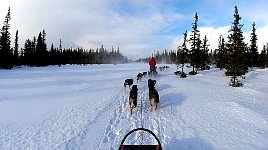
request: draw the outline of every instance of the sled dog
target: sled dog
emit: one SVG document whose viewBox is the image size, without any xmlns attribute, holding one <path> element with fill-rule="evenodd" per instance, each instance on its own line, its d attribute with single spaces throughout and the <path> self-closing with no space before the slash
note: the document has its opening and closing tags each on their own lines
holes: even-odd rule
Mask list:
<svg viewBox="0 0 268 150">
<path fill-rule="evenodd" d="M 150 91 L 150 88 L 154 88 L 156 83 L 156 80 L 148 79 L 148 87 Z"/>
<path fill-rule="evenodd" d="M 142 72 L 141 74 L 140 72 L 137 76 L 137 84 L 139 80 L 140 82 L 143 76 Z"/>
<path fill-rule="evenodd" d="M 138 91 L 137 85 L 133 85 L 131 89 L 129 97 L 129 101 L 130 113 L 132 114 L 133 107 L 134 109 L 137 105 L 137 93 L 138 95 L 137 91 Z"/>
<path fill-rule="evenodd" d="M 146 77 L 147 73 L 148 72 L 143 72 L 143 77 Z"/>
<path fill-rule="evenodd" d="M 149 89 L 149 98 L 151 109 L 152 112 L 154 110 L 155 111 L 159 102 L 159 95 L 155 88 L 153 87 Z"/>
<path fill-rule="evenodd" d="M 128 84 L 129 88 L 130 88 L 133 83 L 133 79 L 126 79 L 124 83 L 124 84 L 125 89 Z"/>
</svg>

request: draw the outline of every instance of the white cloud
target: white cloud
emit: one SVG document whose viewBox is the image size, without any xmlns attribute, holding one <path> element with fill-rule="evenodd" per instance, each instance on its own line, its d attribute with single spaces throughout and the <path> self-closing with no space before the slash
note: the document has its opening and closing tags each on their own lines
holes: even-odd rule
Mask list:
<svg viewBox="0 0 268 150">
<path fill-rule="evenodd" d="M 14 41 L 15 31 L 19 29 L 19 38 L 21 48 L 27 38 L 33 38 L 33 36 L 37 36 L 39 32 L 45 29 L 47 33 L 47 42 L 49 47 L 53 41 L 55 46 L 59 46 L 59 39 L 62 40 L 63 47 L 69 48 L 70 47 L 96 48 L 104 44 L 104 47 L 110 50 L 112 46 L 115 48 L 119 47 L 122 52 L 134 59 L 150 55 L 154 50 L 171 49 L 175 49 L 182 44 L 182 32 L 186 31 L 185 24 L 190 28 L 193 21 L 193 16 L 188 17 L 180 13 L 175 9 L 177 6 L 171 7 L 165 7 L 166 3 L 173 4 L 168 0 L 163 0 L 159 1 L 151 0 L 131 0 L 127 1 L 123 0 L 60 0 L 56 1 L 52 0 L 11 0 L 13 1 L 5 0 L 1 2 L 0 11 L 0 16 L 3 20 L 9 5 L 11 6 L 11 27 L 12 41 Z M 219 35 L 222 35 L 227 38 L 229 26 L 213 27 L 213 23 L 208 23 L 209 26 L 198 28 L 200 29 L 202 38 L 206 35 L 211 49 L 217 48 Z M 268 29 L 267 25 L 261 26 L 256 22 L 257 26 L 258 44 L 263 44 L 267 38 L 266 33 L 268 33 Z M 259 15 L 266 9 L 260 9 L 256 17 L 266 18 L 265 15 Z M 244 35 L 247 41 L 250 31 L 246 31 Z M 181 35 L 175 36 L 176 32 Z M 193 10 L 192 15 L 197 10 Z M 201 14 L 206 12 L 198 12 Z M 231 17 L 232 12 L 229 12 Z M 221 6 L 219 3 L 217 6 Z"/>
<path fill-rule="evenodd" d="M 249 4 L 241 8 L 243 9 L 241 9 L 243 16 L 242 14 L 242 19 L 245 19 L 251 22 L 256 22 L 258 24 L 266 24 L 268 23 L 268 19 L 266 14 L 268 13 L 267 6 L 268 5 L 268 1 L 266 0 L 259 0 L 255 1 L 252 1 L 252 4 L 249 3 Z M 250 9 L 249 7 L 250 5 Z"/>
<path fill-rule="evenodd" d="M 4 17 L 6 16 L 8 9 L 9 5 L 10 7 L 10 2 L 5 0 L 6 1 L 1 1 L 0 10 L 0 24 L 1 26 L 4 21 Z"/>
<path fill-rule="evenodd" d="M 173 18 L 164 16 L 164 14 L 159 12 L 152 12 L 143 16 L 134 17 L 124 16 L 114 12 L 108 11 L 103 12 L 99 21 L 97 27 L 94 23 L 92 27 L 99 31 L 97 32 L 93 32 L 85 30 L 85 34 L 80 36 L 76 38 L 75 43 L 77 45 L 83 46 L 85 48 L 96 48 L 101 46 L 97 44 L 104 44 L 105 47 L 110 48 L 113 46 L 120 46 L 123 53 L 135 59 L 149 55 L 155 50 L 160 47 L 164 47 L 159 44 L 158 40 L 167 40 L 171 37 L 163 35 L 155 35 L 160 31 L 168 27 L 169 27 L 168 21 L 176 21 L 181 18 L 181 14 L 172 14 Z M 101 23 L 105 24 L 105 28 L 102 28 Z M 103 29 L 101 30 L 97 29 L 99 27 Z"/>
<path fill-rule="evenodd" d="M 258 39 L 257 42 L 259 53 L 262 49 L 264 44 L 266 44 L 268 41 L 268 34 L 267 36 L 268 30 L 268 23 L 262 26 L 258 26 L 260 27 L 256 28 L 256 32 L 257 38 Z M 248 44 L 249 47 L 250 43 L 250 40 L 252 31 L 252 27 L 250 30 L 244 32 L 243 35 L 245 39 L 244 41 Z"/>
<path fill-rule="evenodd" d="M 223 27 L 216 28 L 212 27 L 200 27 L 199 29 L 200 33 L 201 37 L 200 35 L 201 40 L 203 39 L 205 35 L 207 36 L 209 47 L 209 49 L 213 49 L 213 50 L 217 48 L 219 43 L 218 40 L 221 34 L 224 38 L 227 38 L 228 32 L 228 31 L 230 28 L 230 26 L 225 26 Z M 182 45 L 183 43 L 183 35 L 182 35 L 178 37 L 174 37 L 174 39 L 170 45 L 170 48 L 173 49 L 177 49 L 177 47 Z M 188 31 L 187 39 L 191 38 L 190 37 L 191 31 L 190 32 Z"/>
<path fill-rule="evenodd" d="M 201 27 L 199 28 L 201 35 L 201 39 L 203 39 L 206 34 L 208 40 L 209 48 L 210 49 L 214 50 L 214 49 L 218 48 L 218 40 L 221 34 L 225 39 L 226 42 L 228 40 L 227 37 L 229 34 L 228 32 L 230 28 L 230 26 L 225 26 L 223 27 L 216 28 L 210 27 Z M 256 34 L 258 39 L 257 44 L 260 52 L 262 49 L 264 44 L 268 43 L 268 24 L 265 25 L 260 27 L 256 29 Z M 177 49 L 177 47 L 182 45 L 183 41 L 183 36 L 179 36 L 177 37 L 173 37 L 173 40 L 169 47 L 172 49 Z M 244 41 L 250 45 L 250 35 L 252 31 L 247 31 L 243 33 L 243 35 L 245 39 Z M 189 32 L 188 35 L 188 39 L 190 35 L 190 33 Z"/>
<path fill-rule="evenodd" d="M 209 46 L 210 44 L 209 49 L 215 50 L 214 49 L 218 48 L 218 45 L 219 41 L 218 43 L 219 37 L 222 35 L 227 41 L 228 31 L 230 28 L 229 24 L 228 26 L 218 27 L 220 28 L 208 27 L 201 27 L 199 28 L 201 35 L 201 39 L 203 39 L 206 34 L 208 41 Z"/>
<path fill-rule="evenodd" d="M 157 35 L 161 32 L 168 32 L 175 28 L 171 24 L 183 18 L 183 15 L 170 10 L 166 11 L 161 11 L 158 9 L 164 2 L 156 2 L 152 0 L 130 0 L 132 1 L 114 0 L 109 1 L 101 0 L 92 1 L 84 0 L 75 1 L 71 0 L 58 1 L 50 0 L 26 0 L 22 1 L 18 0 L 14 0 L 11 6 L 11 32 L 13 40 L 15 31 L 19 29 L 19 37 L 20 45 L 22 48 L 27 37 L 31 39 L 44 29 L 46 30 L 48 47 L 53 41 L 55 46 L 59 46 L 59 39 L 62 39 L 63 46 L 67 48 L 72 47 L 95 48 L 100 47 L 102 43 L 108 50 L 113 46 L 115 47 L 120 46 L 125 55 L 129 55 L 135 59 L 151 53 L 156 49 L 166 47 L 158 43 L 158 40 L 166 41 L 170 39 L 169 35 Z M 121 6 L 118 7 L 119 9 L 113 9 L 121 3 L 127 3 L 136 10 L 136 9 L 142 12 L 137 14 L 125 13 L 127 9 Z M 124 9 L 123 14 L 120 9 Z M 140 52 L 139 56 L 137 52 Z"/>
<path fill-rule="evenodd" d="M 256 32 L 258 40 L 257 42 L 259 50 L 260 51 L 262 50 L 264 43 L 265 45 L 268 41 L 268 33 L 267 35 L 268 31 L 268 22 L 267 24 L 263 26 L 256 29 Z"/>
<path fill-rule="evenodd" d="M 177 36 L 179 37 L 173 37 L 173 39 L 170 45 L 169 44 L 169 49 L 176 50 L 177 50 L 177 48 L 183 44 L 183 38 L 185 37 L 181 36 Z"/>
</svg>

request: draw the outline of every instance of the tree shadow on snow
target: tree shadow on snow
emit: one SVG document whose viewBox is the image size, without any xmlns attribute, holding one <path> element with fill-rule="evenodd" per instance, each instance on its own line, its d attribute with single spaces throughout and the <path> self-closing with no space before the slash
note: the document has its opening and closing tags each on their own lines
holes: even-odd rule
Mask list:
<svg viewBox="0 0 268 150">
<path fill-rule="evenodd" d="M 165 147 L 165 149 L 169 149 L 171 150 L 175 149 L 184 150 L 213 150 L 214 148 L 208 143 L 202 139 L 198 138 L 193 138 L 191 139 L 172 139 Z"/>
<path fill-rule="evenodd" d="M 169 93 L 165 95 L 160 95 L 160 103 L 159 103 L 161 108 L 167 107 L 170 106 L 175 106 L 182 105 L 183 101 L 187 98 L 186 97 L 178 93 Z"/>
</svg>

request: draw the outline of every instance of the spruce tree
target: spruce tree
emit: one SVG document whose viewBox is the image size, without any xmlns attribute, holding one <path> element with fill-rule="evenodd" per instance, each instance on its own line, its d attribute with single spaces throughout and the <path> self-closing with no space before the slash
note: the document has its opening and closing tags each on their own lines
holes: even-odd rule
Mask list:
<svg viewBox="0 0 268 150">
<path fill-rule="evenodd" d="M 266 68 L 266 52 L 267 54 L 266 46 L 264 45 L 262 50 L 260 54 L 260 57 L 258 66 L 262 69 Z"/>
<path fill-rule="evenodd" d="M 11 49 L 11 40 L 9 29 L 10 31 L 10 19 L 11 21 L 10 13 L 10 9 L 9 7 L 8 11 L 7 15 L 6 15 L 4 23 L 0 33 L 0 68 L 9 69 L 11 69 L 13 66 L 13 53 Z"/>
<path fill-rule="evenodd" d="M 63 58 L 62 51 L 63 51 L 62 46 L 62 41 L 60 38 L 59 48 L 55 50 L 55 60 L 56 64 L 60 67 L 64 60 Z"/>
<path fill-rule="evenodd" d="M 42 50 L 43 60 L 42 65 L 45 66 L 49 64 L 48 62 L 49 60 L 48 55 L 49 57 L 48 53 L 46 41 L 46 33 L 44 29 L 42 32 Z"/>
<path fill-rule="evenodd" d="M 44 29 L 42 32 L 40 32 L 37 39 L 35 56 L 36 60 L 36 64 L 34 65 L 39 66 L 44 66 L 48 65 L 48 54 L 46 40 L 45 38 L 46 34 Z"/>
<path fill-rule="evenodd" d="M 33 66 L 33 61 L 34 63 L 33 57 L 34 51 L 33 53 L 32 42 L 30 39 L 27 39 L 25 42 L 24 46 L 23 55 L 23 65 L 32 66 Z"/>
<path fill-rule="evenodd" d="M 30 58 L 31 66 L 37 66 L 37 64 L 40 60 L 40 58 L 38 58 L 37 53 L 37 38 L 34 36 L 32 41 L 29 42 L 31 42 L 30 47 L 31 45 L 30 49 L 31 55 L 30 53 Z"/>
<path fill-rule="evenodd" d="M 200 52 L 200 48 L 201 44 L 200 35 L 197 24 L 198 20 L 198 16 L 196 12 L 195 17 L 195 22 L 193 24 L 192 28 L 192 32 L 190 39 L 191 46 L 190 53 L 190 63 L 193 68 L 193 69 L 189 74 L 193 75 L 197 74 L 196 69 L 197 71 L 197 65 L 198 65 L 200 61 L 200 56 L 199 58 Z"/>
<path fill-rule="evenodd" d="M 268 43 L 266 43 L 266 47 L 265 52 L 266 53 L 265 58 L 265 68 L 267 68 L 268 66 Z"/>
<path fill-rule="evenodd" d="M 215 64 L 216 62 L 216 56 L 215 58 L 216 54 L 215 56 L 215 51 L 211 51 L 213 50 L 211 49 L 208 55 L 209 55 L 209 64 Z"/>
<path fill-rule="evenodd" d="M 37 40 L 35 36 L 34 35 L 31 45 L 32 53 L 37 53 L 36 52 L 37 46 Z M 35 54 L 31 54 L 33 55 Z"/>
<path fill-rule="evenodd" d="M 181 73 L 181 75 L 179 75 L 183 78 L 186 77 L 186 73 L 185 75 L 183 68 L 184 70 L 184 64 L 185 64 L 187 60 L 187 56 L 188 50 L 186 46 L 187 38 L 187 32 L 186 30 L 184 34 L 183 32 L 184 38 L 184 40 L 182 45 L 178 47 L 177 54 L 177 59 L 178 57 L 177 62 L 177 63 L 182 65 L 181 68 L 182 68 Z"/>
<path fill-rule="evenodd" d="M 42 45 L 44 50 L 47 50 L 46 37 L 46 33 L 44 29 L 42 32 Z"/>
<path fill-rule="evenodd" d="M 237 6 L 235 6 L 234 17 L 234 22 L 233 22 L 230 30 L 228 32 L 231 34 L 228 36 L 227 51 L 227 58 L 228 58 L 226 66 L 226 74 L 227 76 L 231 76 L 231 80 L 230 85 L 233 86 L 242 86 L 239 82 L 237 78 L 238 76 L 242 76 L 243 75 L 247 72 L 246 55 L 246 47 L 244 42 L 244 38 L 242 34 L 242 26 L 239 21 L 241 20 L 241 16 L 240 18 L 238 11 Z"/>
<path fill-rule="evenodd" d="M 218 68 L 222 69 L 226 67 L 227 61 L 227 52 L 225 46 L 225 41 L 223 36 L 221 35 L 219 38 L 219 42 L 218 47 L 216 54 L 216 64 Z"/>
<path fill-rule="evenodd" d="M 36 66 L 41 66 L 42 62 L 44 61 L 43 58 L 42 41 L 43 43 L 42 37 L 42 33 L 40 32 L 37 38 L 36 49 L 35 55 L 36 63 L 35 61 L 36 65 L 35 63 Z"/>
<path fill-rule="evenodd" d="M 208 50 L 209 52 L 208 45 L 209 47 L 208 42 L 208 40 L 206 36 L 205 34 L 205 36 L 202 43 L 200 51 L 200 62 L 199 66 L 201 70 L 209 69 L 209 65 L 208 67 L 209 61 L 209 57 Z"/>
<path fill-rule="evenodd" d="M 62 40 L 60 38 L 59 50 L 62 51 Z"/>
<path fill-rule="evenodd" d="M 249 51 L 249 60 L 250 58 L 249 62 L 251 63 L 250 65 L 251 67 L 255 67 L 257 66 L 258 58 L 258 54 L 257 39 L 258 41 L 256 33 L 255 22 L 253 22 L 252 27 L 251 39 L 250 40 L 251 43 Z"/>
<path fill-rule="evenodd" d="M 19 55 L 18 48 L 19 50 L 18 37 L 18 29 L 16 32 L 15 40 L 14 45 L 15 43 L 14 50 L 14 64 L 17 65 L 19 64 Z"/>
<path fill-rule="evenodd" d="M 54 46 L 52 42 L 50 49 L 49 62 L 49 64 L 54 65 L 56 65 L 56 58 L 57 60 L 56 53 L 56 48 L 55 50 Z"/>
</svg>

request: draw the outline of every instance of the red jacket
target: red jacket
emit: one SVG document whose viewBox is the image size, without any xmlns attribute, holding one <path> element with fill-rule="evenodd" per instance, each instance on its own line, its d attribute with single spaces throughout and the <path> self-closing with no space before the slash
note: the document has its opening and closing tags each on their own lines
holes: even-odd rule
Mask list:
<svg viewBox="0 0 268 150">
<path fill-rule="evenodd" d="M 149 62 L 150 67 L 155 67 L 156 63 L 157 62 L 153 59 L 155 58 L 151 58 Z"/>
</svg>

